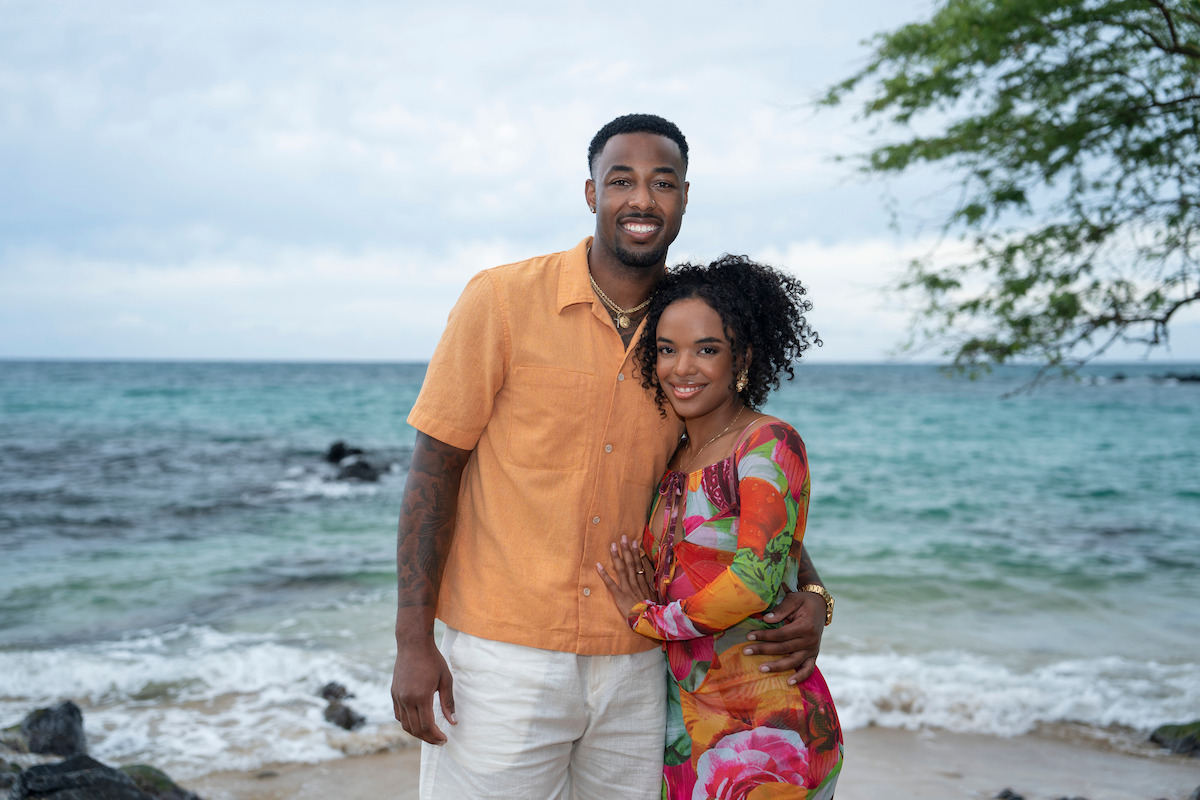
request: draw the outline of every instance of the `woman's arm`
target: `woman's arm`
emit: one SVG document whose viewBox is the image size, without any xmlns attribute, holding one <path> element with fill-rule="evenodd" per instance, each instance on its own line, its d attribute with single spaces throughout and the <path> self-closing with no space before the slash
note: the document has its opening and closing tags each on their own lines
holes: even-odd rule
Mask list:
<svg viewBox="0 0 1200 800">
<path fill-rule="evenodd" d="M 638 603 L 628 610 L 631 626 L 637 632 L 655 639 L 681 640 L 718 633 L 767 608 L 775 600 L 783 579 L 790 551 L 799 547 L 804 535 L 809 491 L 808 463 L 802 441 L 790 426 L 774 421 L 751 433 L 738 463 L 740 505 L 737 550 L 729 566 L 693 595 L 670 603 Z"/>
</svg>

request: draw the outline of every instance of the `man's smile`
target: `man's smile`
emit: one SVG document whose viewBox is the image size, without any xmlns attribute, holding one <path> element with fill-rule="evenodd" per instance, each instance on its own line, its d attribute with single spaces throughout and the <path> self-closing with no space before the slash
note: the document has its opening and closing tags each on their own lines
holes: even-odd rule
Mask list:
<svg viewBox="0 0 1200 800">
<path fill-rule="evenodd" d="M 662 226 L 662 222 L 654 218 L 642 217 L 633 217 L 624 219 L 620 223 L 620 227 L 627 233 L 637 238 L 649 237 L 658 232 Z"/>
</svg>

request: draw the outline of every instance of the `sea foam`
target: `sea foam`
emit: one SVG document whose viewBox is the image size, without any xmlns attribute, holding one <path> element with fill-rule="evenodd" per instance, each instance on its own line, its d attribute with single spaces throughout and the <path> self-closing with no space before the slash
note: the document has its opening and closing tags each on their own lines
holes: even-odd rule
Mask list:
<svg viewBox="0 0 1200 800">
<path fill-rule="evenodd" d="M 1027 733 L 1040 725 L 1067 722 L 1102 728 L 1116 725 L 1146 731 L 1166 722 L 1200 718 L 1200 677 L 1193 664 L 1165 664 L 1112 657 L 1055 661 L 1034 667 L 1012 668 L 972 653 L 938 652 L 919 655 L 871 654 L 842 655 L 823 654 L 819 661 L 837 705 L 842 725 L 849 730 L 870 725 L 909 729 L 933 727 L 957 731 L 1009 736 Z"/>
<path fill-rule="evenodd" d="M 312 762 L 402 745 L 410 741 L 393 720 L 389 692 L 390 664 L 368 663 L 348 655 L 271 634 L 231 634 L 200 626 L 182 626 L 168 632 L 132 636 L 119 641 L 44 650 L 0 652 L 0 674 L 12 676 L 0 691 L 0 725 L 15 724 L 29 710 L 69 698 L 82 705 L 91 753 L 114 763 L 150 762 L 184 778 L 222 769 L 250 769 L 275 762 Z M 1022 734 L 1046 723 L 1076 723 L 1099 728 L 1116 725 L 1146 731 L 1160 724 L 1200 717 L 1200 678 L 1192 665 L 1142 662 L 1116 657 L 1058 661 L 1017 669 L 972 654 L 946 651 L 923 654 L 823 654 L 820 662 L 846 730 L 872 725 L 908 729 L 933 728 L 1007 736 Z M 349 704 L 368 718 L 368 726 L 353 733 L 342 732 L 323 719 L 324 702 L 316 693 L 329 680 L 341 681 L 355 696 Z"/>
<path fill-rule="evenodd" d="M 83 708 L 90 753 L 99 759 L 116 763 L 149 762 L 184 778 L 221 769 L 249 769 L 274 762 L 314 762 L 372 749 L 371 741 L 402 742 L 405 736 L 392 730 L 391 705 L 383 669 L 353 662 L 337 653 L 263 635 L 229 634 L 198 626 L 184 626 L 166 633 L 132 636 L 120 641 L 44 650 L 0 652 L 0 673 L 11 677 L 0 691 L 0 725 L 14 724 L 31 709 L 71 698 Z M 324 701 L 317 693 L 331 679 L 343 683 L 355 697 L 349 703 L 369 719 L 366 729 L 347 735 L 323 719 Z"/>
</svg>

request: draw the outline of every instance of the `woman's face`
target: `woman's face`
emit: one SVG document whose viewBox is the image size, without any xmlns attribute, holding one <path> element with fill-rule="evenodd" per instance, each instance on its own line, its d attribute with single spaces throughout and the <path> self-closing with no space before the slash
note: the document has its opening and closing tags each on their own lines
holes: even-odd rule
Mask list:
<svg viewBox="0 0 1200 800">
<path fill-rule="evenodd" d="M 665 309 L 659 319 L 656 334 L 657 346 L 656 373 L 664 393 L 678 416 L 686 420 L 700 418 L 717 411 L 723 417 L 725 412 L 732 408 L 737 398 L 733 388 L 733 354 L 720 315 L 701 298 L 689 298 L 674 302 Z"/>
</svg>

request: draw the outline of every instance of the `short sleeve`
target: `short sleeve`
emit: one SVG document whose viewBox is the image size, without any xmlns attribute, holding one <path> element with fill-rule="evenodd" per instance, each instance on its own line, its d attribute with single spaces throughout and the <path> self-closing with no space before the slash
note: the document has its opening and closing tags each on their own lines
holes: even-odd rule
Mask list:
<svg viewBox="0 0 1200 800">
<path fill-rule="evenodd" d="M 449 315 L 448 322 L 431 360 L 417 400 L 407 419 L 408 423 L 434 439 L 463 450 L 474 449 L 491 416 L 495 397 L 503 385 L 510 348 L 510 340 L 505 309 L 493 276 L 487 271 L 478 274 L 468 283 Z"/>
</svg>

